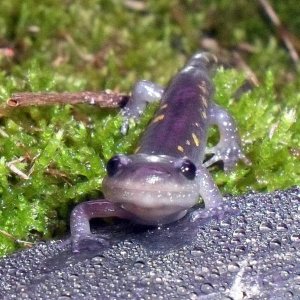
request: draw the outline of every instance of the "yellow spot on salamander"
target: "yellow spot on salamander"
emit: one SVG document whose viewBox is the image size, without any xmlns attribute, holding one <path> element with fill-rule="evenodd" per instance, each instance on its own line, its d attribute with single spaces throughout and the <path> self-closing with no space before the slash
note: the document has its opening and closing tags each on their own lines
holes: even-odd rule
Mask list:
<svg viewBox="0 0 300 300">
<path fill-rule="evenodd" d="M 194 142 L 197 147 L 200 145 L 200 142 L 198 138 L 195 133 L 192 133 L 192 137 Z"/>
<path fill-rule="evenodd" d="M 208 105 L 206 97 L 201 96 L 203 97 L 201 97 L 203 103 L 206 109 L 208 106 Z"/>
<path fill-rule="evenodd" d="M 165 109 L 168 105 L 167 103 L 163 105 L 159 108 L 161 109 Z"/>
<path fill-rule="evenodd" d="M 207 116 L 205 111 L 202 111 L 201 113 L 203 118 L 206 119 L 207 119 Z"/>
<path fill-rule="evenodd" d="M 184 148 L 182 146 L 178 145 L 177 147 L 178 151 L 183 152 L 184 152 Z"/>
<path fill-rule="evenodd" d="M 186 144 L 189 145 L 191 144 L 189 140 L 186 140 Z"/>
<path fill-rule="evenodd" d="M 154 123 L 158 122 L 162 120 L 163 120 L 165 116 L 162 114 L 160 115 L 159 115 L 151 122 Z"/>
<path fill-rule="evenodd" d="M 207 87 L 205 85 L 199 84 L 198 86 L 200 90 L 203 94 L 207 95 L 208 93 Z"/>
</svg>

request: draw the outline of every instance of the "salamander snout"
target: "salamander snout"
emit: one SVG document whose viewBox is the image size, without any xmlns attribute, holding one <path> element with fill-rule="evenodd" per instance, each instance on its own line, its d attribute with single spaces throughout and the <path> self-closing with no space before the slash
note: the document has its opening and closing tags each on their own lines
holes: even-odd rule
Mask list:
<svg viewBox="0 0 300 300">
<path fill-rule="evenodd" d="M 111 202 L 117 203 L 124 209 L 135 215 L 137 222 L 148 224 L 161 224 L 173 221 L 185 214 L 187 209 L 193 206 L 197 200 L 198 196 L 198 183 L 195 179 L 196 175 L 196 167 L 193 162 L 186 158 L 178 159 L 173 157 L 156 155 L 137 154 L 128 156 L 122 155 L 115 156 L 108 161 L 107 166 L 107 175 L 103 182 L 103 191 L 106 198 Z"/>
</svg>

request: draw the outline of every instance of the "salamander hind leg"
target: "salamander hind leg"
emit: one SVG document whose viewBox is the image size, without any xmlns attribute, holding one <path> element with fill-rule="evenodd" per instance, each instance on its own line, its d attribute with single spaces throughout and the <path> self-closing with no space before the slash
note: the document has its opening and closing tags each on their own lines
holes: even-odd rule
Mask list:
<svg viewBox="0 0 300 300">
<path fill-rule="evenodd" d="M 110 241 L 103 236 L 96 235 L 91 233 L 90 224 L 90 219 L 96 218 L 111 217 L 130 218 L 129 214 L 121 208 L 112 203 L 107 201 L 95 200 L 79 203 L 73 210 L 71 214 L 70 224 L 71 234 L 72 248 L 73 252 L 80 252 L 83 250 L 96 250 L 100 248 L 106 247 L 110 245 Z"/>
<path fill-rule="evenodd" d="M 204 166 L 200 166 L 197 171 L 197 175 L 196 180 L 198 181 L 199 191 L 200 196 L 202 197 L 205 205 L 205 209 L 199 209 L 192 212 L 191 217 L 192 222 L 199 221 L 210 218 L 223 219 L 225 216 L 234 214 L 237 212 L 229 204 L 225 203 L 221 194 L 218 188 L 214 182 L 209 172 Z"/>
<path fill-rule="evenodd" d="M 218 161 L 223 161 L 225 171 L 230 171 L 234 167 L 240 159 L 244 161 L 247 165 L 249 162 L 245 156 L 242 151 L 240 137 L 234 120 L 226 110 L 213 103 L 209 110 L 209 118 L 210 124 L 215 124 L 218 126 L 220 133 L 220 139 L 219 143 L 215 146 L 207 150 L 206 153 L 210 153 L 214 154 L 212 158 L 205 162 L 204 166 L 208 167 Z"/>
<path fill-rule="evenodd" d="M 133 89 L 132 94 L 127 104 L 123 109 L 121 113 L 123 117 L 123 124 L 121 128 L 121 132 L 124 136 L 127 133 L 130 121 L 136 121 L 140 116 L 143 112 L 147 104 L 156 101 L 160 100 L 163 93 L 163 88 L 159 85 L 150 81 L 145 80 L 141 80 L 136 83 Z"/>
</svg>

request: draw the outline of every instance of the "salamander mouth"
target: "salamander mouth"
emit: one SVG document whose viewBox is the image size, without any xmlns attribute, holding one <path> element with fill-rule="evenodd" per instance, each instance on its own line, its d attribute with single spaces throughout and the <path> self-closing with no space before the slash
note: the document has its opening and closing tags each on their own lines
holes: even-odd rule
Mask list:
<svg viewBox="0 0 300 300">
<path fill-rule="evenodd" d="M 135 221 L 142 224 L 149 225 L 161 225 L 176 221 L 181 218 L 185 215 L 187 211 L 185 207 L 177 206 L 172 206 L 172 207 L 164 205 L 165 206 L 159 206 L 151 208 L 137 205 L 130 203 L 123 203 L 119 205 L 125 210 L 129 212 L 135 216 Z"/>
<path fill-rule="evenodd" d="M 106 199 L 107 199 L 111 202 L 117 203 L 126 210 L 145 219 L 149 218 L 153 219 L 156 218 L 160 219 L 162 217 L 170 215 L 187 209 L 193 206 L 196 202 L 198 198 L 198 189 L 193 186 L 189 187 L 185 186 L 165 184 L 153 185 L 150 186 L 146 184 L 142 185 L 138 184 L 134 184 L 126 185 L 118 183 L 117 185 L 103 185 L 103 191 Z"/>
<path fill-rule="evenodd" d="M 113 178 L 107 177 L 103 182 L 103 192 L 107 200 L 111 202 L 116 203 L 125 210 L 133 215 L 133 219 L 138 223 L 150 225 L 156 225 L 169 223 L 177 220 L 186 214 L 186 210 L 193 206 L 197 202 L 198 196 L 198 185 L 193 181 L 183 182 L 185 183 L 171 181 L 171 180 L 162 182 L 158 181 L 154 183 L 147 179 L 143 178 L 136 180 L 120 180 L 120 178 Z"/>
<path fill-rule="evenodd" d="M 119 181 L 121 182 L 114 181 L 113 183 L 109 184 L 108 185 L 108 180 L 103 182 L 103 187 L 104 189 L 108 189 L 111 187 L 115 191 L 121 191 L 119 192 L 125 191 L 132 192 L 136 193 L 141 191 L 146 192 L 160 191 L 164 193 L 176 193 L 185 192 L 191 189 L 191 186 L 187 185 L 174 184 L 170 182 L 158 183 L 152 184 L 154 183 L 138 182 L 125 182 Z"/>
</svg>

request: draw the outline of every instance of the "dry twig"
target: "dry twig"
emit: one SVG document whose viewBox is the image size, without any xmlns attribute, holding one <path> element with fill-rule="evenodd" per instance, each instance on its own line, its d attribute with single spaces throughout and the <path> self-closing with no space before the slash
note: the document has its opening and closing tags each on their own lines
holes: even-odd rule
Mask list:
<svg viewBox="0 0 300 300">
<path fill-rule="evenodd" d="M 234 51 L 233 53 L 233 57 L 238 68 L 239 68 L 245 72 L 246 76 L 250 82 L 257 86 L 259 85 L 259 81 L 256 75 L 252 70 L 247 64 L 242 57 L 237 51 Z"/>
<path fill-rule="evenodd" d="M 33 246 L 33 243 L 18 239 L 11 234 L 6 231 L 5 231 L 1 229 L 0 230 L 0 234 L 1 234 L 6 237 L 14 241 L 15 243 L 24 245 L 24 246 L 29 248 Z"/>
<path fill-rule="evenodd" d="M 13 107 L 22 107 L 35 105 L 38 106 L 58 104 L 73 104 L 84 103 L 108 108 L 121 107 L 127 103 L 129 96 L 115 92 L 108 91 L 94 92 L 85 92 L 65 92 L 61 93 L 51 92 L 45 92 L 29 93 L 31 92 L 17 93 L 13 94 L 7 102 L 8 106 Z"/>
<path fill-rule="evenodd" d="M 7 166 L 10 170 L 21 178 L 27 180 L 30 178 L 30 177 L 19 169 L 15 164 L 15 163 L 19 163 L 24 161 L 27 158 L 23 157 L 21 157 L 19 158 L 14 160 L 6 163 Z"/>
<path fill-rule="evenodd" d="M 144 1 L 129 0 L 127 0 L 123 2 L 124 6 L 128 8 L 129 9 L 140 12 L 145 12 L 147 9 L 147 5 L 146 1 L 142 2 Z"/>
<path fill-rule="evenodd" d="M 297 63 L 299 60 L 299 56 L 293 43 L 291 34 L 287 31 L 287 30 L 282 24 L 278 16 L 275 11 L 271 5 L 268 1 L 269 0 L 258 0 L 258 1 L 263 8 L 265 12 L 270 19 L 272 23 L 275 27 L 278 35 L 285 45 L 289 52 L 290 56 L 294 63 Z"/>
</svg>

